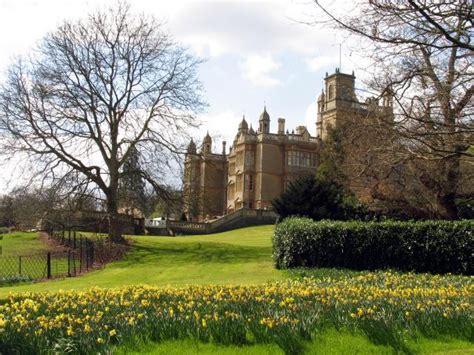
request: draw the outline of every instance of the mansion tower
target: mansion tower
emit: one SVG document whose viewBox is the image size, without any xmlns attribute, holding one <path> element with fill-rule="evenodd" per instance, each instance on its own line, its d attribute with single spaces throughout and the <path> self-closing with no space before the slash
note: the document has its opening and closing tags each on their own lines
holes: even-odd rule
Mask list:
<svg viewBox="0 0 474 355">
<path fill-rule="evenodd" d="M 258 127 L 255 131 L 244 116 L 239 125 L 237 133 L 228 152 L 224 141 L 221 153 L 214 153 L 212 149 L 212 139 L 207 133 L 199 150 L 193 140 L 189 144 L 185 158 L 184 183 L 184 196 L 185 212 L 189 221 L 200 221 L 207 220 L 230 213 L 242 208 L 257 209 L 271 209 L 271 201 L 281 194 L 292 180 L 309 173 L 315 173 L 318 166 L 321 148 L 327 138 L 330 129 L 342 127 L 349 122 L 357 122 L 370 119 L 371 113 L 382 111 L 391 115 L 392 103 L 389 95 L 382 95 L 382 105 L 375 99 L 370 99 L 364 103 L 359 102 L 355 93 L 355 75 L 341 73 L 336 69 L 335 73 L 325 77 L 325 88 L 317 100 L 318 108 L 316 127 L 316 133 L 313 137 L 305 126 L 299 126 L 290 132 L 285 127 L 285 118 L 278 118 L 278 132 L 270 132 L 270 116 L 265 107 L 259 118 Z"/>
</svg>

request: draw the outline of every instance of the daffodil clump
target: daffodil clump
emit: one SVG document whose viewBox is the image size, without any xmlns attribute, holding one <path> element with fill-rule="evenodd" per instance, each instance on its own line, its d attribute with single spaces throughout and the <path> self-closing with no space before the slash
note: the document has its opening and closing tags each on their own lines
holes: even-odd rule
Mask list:
<svg viewBox="0 0 474 355">
<path fill-rule="evenodd" d="M 275 342 L 288 353 L 298 352 L 304 342 L 326 327 L 334 327 L 367 334 L 370 339 L 387 341 L 396 348 L 403 348 L 404 339 L 420 334 L 435 337 L 442 334 L 472 341 L 474 323 L 472 305 L 474 290 L 473 278 L 458 276 L 439 276 L 377 272 L 338 279 L 325 278 L 319 279 L 308 278 L 256 286 L 196 286 L 184 288 L 163 288 L 139 286 L 110 289 L 95 288 L 87 291 L 61 291 L 57 293 L 29 294 L 13 294 L 0 308 L 0 353 L 41 353 L 71 351 L 78 353 L 106 352 L 115 345 L 134 340 L 157 341 L 188 338 L 225 344 L 266 343 Z"/>
</svg>

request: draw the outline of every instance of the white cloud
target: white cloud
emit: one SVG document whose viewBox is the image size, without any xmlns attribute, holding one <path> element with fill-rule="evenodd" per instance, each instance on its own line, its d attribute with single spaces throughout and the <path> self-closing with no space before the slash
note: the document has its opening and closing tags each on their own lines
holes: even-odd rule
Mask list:
<svg viewBox="0 0 474 355">
<path fill-rule="evenodd" d="M 251 83 L 255 86 L 264 87 L 271 87 L 281 85 L 281 83 L 278 79 L 273 76 L 275 71 L 277 71 L 282 65 L 273 59 L 271 55 L 258 55 L 254 54 L 247 57 L 241 64 L 241 68 L 242 76 Z"/>
<path fill-rule="evenodd" d="M 309 70 L 313 72 L 317 72 L 321 69 L 327 67 L 334 67 L 338 62 L 338 58 L 335 56 L 316 56 L 314 57 L 306 58 L 305 61 Z"/>
<path fill-rule="evenodd" d="M 316 136 L 316 130 L 317 110 L 317 104 L 315 101 L 308 105 L 308 106 L 305 113 L 305 124 L 308 130 L 312 136 Z"/>
<path fill-rule="evenodd" d="M 213 150 L 219 153 L 222 149 L 221 142 L 226 140 L 228 148 L 231 144 L 238 130 L 238 126 L 242 119 L 242 115 L 230 110 L 219 112 L 210 112 L 201 116 L 200 119 L 203 123 L 197 134 L 197 143 L 201 143 L 204 136 L 208 131 L 213 139 Z"/>
<path fill-rule="evenodd" d="M 316 8 L 313 4 L 299 4 L 295 2 L 276 1 L 271 3 L 259 2 L 199 2 L 191 3 L 182 10 L 170 23 L 174 33 L 184 43 L 192 47 L 196 53 L 214 56 L 230 53 L 234 54 L 251 53 L 272 53 L 288 51 L 306 55 L 314 55 L 319 52 L 321 48 L 327 47 L 327 42 L 334 42 L 334 31 L 328 28 L 322 28 L 315 26 L 308 26 L 297 21 L 304 20 L 309 13 Z"/>
</svg>

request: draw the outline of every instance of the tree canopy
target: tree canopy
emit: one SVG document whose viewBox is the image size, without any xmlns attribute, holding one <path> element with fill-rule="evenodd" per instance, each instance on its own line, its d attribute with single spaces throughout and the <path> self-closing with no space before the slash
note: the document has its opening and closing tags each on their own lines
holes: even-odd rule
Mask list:
<svg viewBox="0 0 474 355">
<path fill-rule="evenodd" d="M 110 236 L 120 239 L 120 232 L 116 227 L 120 182 L 128 170 L 123 167 L 135 152 L 141 159 L 140 170 L 134 173 L 152 186 L 156 192 L 165 194 L 163 177 L 171 159 L 183 151 L 180 138 L 186 134 L 188 127 L 197 125 L 195 116 L 205 105 L 201 97 L 201 85 L 195 72 L 200 61 L 189 54 L 187 50 L 174 42 L 161 23 L 151 16 L 135 15 L 127 3 L 120 3 L 111 9 L 90 14 L 87 18 L 74 22 L 68 21 L 44 37 L 39 45 L 30 55 L 20 59 L 11 65 L 6 81 L 0 85 L 0 116 L 1 152 L 8 155 L 17 155 L 30 161 L 33 173 L 50 183 L 56 183 L 74 176 L 78 184 L 92 185 L 105 199 L 110 221 Z"/>
<path fill-rule="evenodd" d="M 458 216 L 456 201 L 460 198 L 472 198 L 474 192 L 470 183 L 474 177 L 474 156 L 469 148 L 474 144 L 474 103 L 473 48 L 471 40 L 474 32 L 472 2 L 468 0 L 436 1 L 432 0 L 386 1 L 358 1 L 353 4 L 355 11 L 333 10 L 329 2 L 318 0 L 314 2 L 321 11 L 321 16 L 314 23 L 332 24 L 336 29 L 345 31 L 362 42 L 360 54 L 371 58 L 368 86 L 369 90 L 383 94 L 389 93 L 393 100 L 394 116 L 385 121 L 382 116 L 372 128 L 391 133 L 377 146 L 368 142 L 365 154 L 358 154 L 358 168 L 354 175 L 368 175 L 369 179 L 407 181 L 399 185 L 397 189 L 406 189 L 405 202 L 417 203 L 418 207 L 427 208 L 432 216 L 452 219 Z M 386 185 L 375 183 L 373 194 L 380 199 L 391 199 L 394 195 L 379 187 Z M 352 129 L 353 137 L 345 140 L 352 144 L 355 134 L 359 134 L 362 130 Z M 392 203 L 401 202 L 399 194 L 396 201 L 392 199 Z M 423 199 L 412 199 L 414 195 Z M 371 127 L 362 127 L 365 131 Z M 361 126 L 368 124 L 361 121 Z"/>
</svg>

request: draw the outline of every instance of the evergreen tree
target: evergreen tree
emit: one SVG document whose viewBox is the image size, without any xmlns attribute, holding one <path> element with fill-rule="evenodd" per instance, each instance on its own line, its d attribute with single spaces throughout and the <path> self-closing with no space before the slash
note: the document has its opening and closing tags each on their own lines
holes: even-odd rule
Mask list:
<svg viewBox="0 0 474 355">
<path fill-rule="evenodd" d="M 4 196 L 0 197 L 0 226 L 6 227 L 10 227 L 15 225 L 14 206 L 14 200 L 12 197 L 8 196 Z"/>
<path fill-rule="evenodd" d="M 342 187 L 337 183 L 324 179 L 316 179 L 314 175 L 307 175 L 291 182 L 286 190 L 278 197 L 272 201 L 273 206 L 281 218 L 285 218 L 289 216 L 305 216 L 315 220 L 328 219 L 351 219 L 359 217 L 361 209 L 354 197 L 345 193 Z"/>
<path fill-rule="evenodd" d="M 342 169 L 344 161 L 343 139 L 344 133 L 342 129 L 337 129 L 329 126 L 327 139 L 323 143 L 320 155 L 320 159 L 316 175 L 317 180 L 332 181 L 341 186 L 348 180 Z"/>
<path fill-rule="evenodd" d="M 146 216 L 150 211 L 149 203 L 149 199 L 146 193 L 146 185 L 145 180 L 142 176 L 142 170 L 140 166 L 140 159 L 138 150 L 133 147 L 128 158 L 124 163 L 121 174 L 120 193 L 121 206 L 126 209 L 138 209 Z"/>
</svg>

